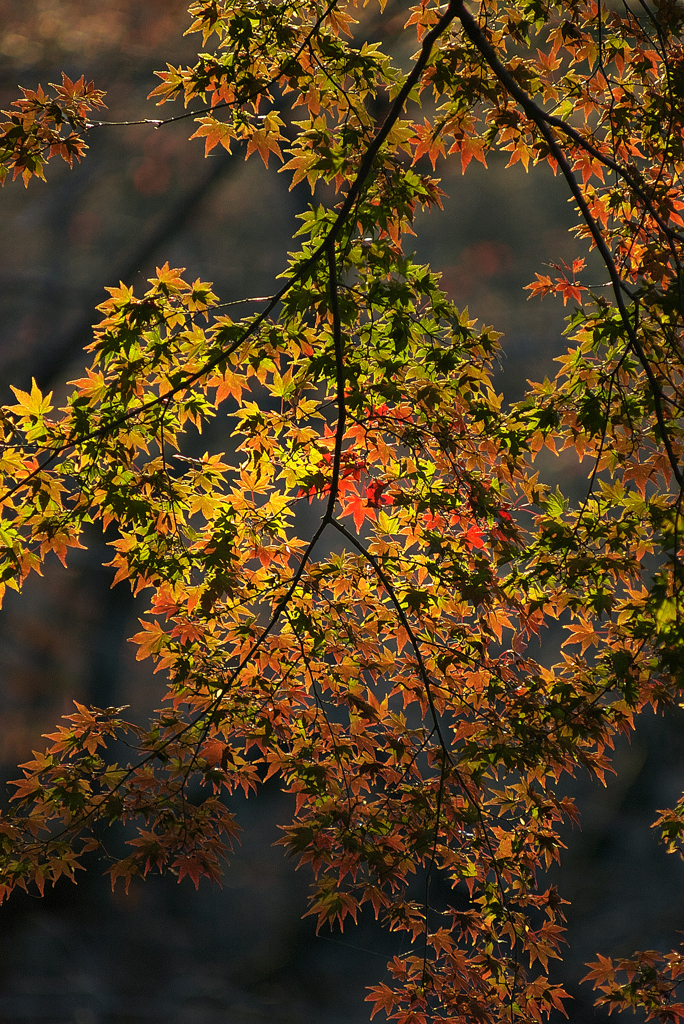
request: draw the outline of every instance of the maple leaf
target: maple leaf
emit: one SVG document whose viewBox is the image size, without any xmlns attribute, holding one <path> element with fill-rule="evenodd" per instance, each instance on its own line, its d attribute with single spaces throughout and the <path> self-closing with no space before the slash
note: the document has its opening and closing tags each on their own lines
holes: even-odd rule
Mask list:
<svg viewBox="0 0 684 1024">
<path fill-rule="evenodd" d="M 117 879 L 122 878 L 124 882 L 124 890 L 128 895 L 131 879 L 139 873 L 135 858 L 132 856 L 116 862 L 107 869 L 110 876 L 112 890 L 114 891 Z"/>
<path fill-rule="evenodd" d="M 393 990 L 383 983 L 379 985 L 370 987 L 369 994 L 364 998 L 374 1004 L 371 1014 L 371 1019 L 382 1010 L 389 1017 L 394 1009 L 398 1001 L 398 997 Z"/>
<path fill-rule="evenodd" d="M 445 149 L 444 144 L 439 135 L 427 119 L 424 119 L 424 125 L 416 125 L 415 131 L 414 144 L 414 150 L 413 163 L 417 162 L 421 156 L 428 155 L 434 170 L 438 156 L 445 156 Z"/>
<path fill-rule="evenodd" d="M 484 535 L 481 529 L 474 523 L 463 535 L 463 539 L 470 550 L 477 549 L 479 550 L 485 547 Z"/>
<path fill-rule="evenodd" d="M 41 419 L 53 408 L 50 404 L 50 400 L 52 396 L 52 392 L 45 396 L 43 396 L 34 379 L 32 381 L 32 387 L 30 393 L 25 392 L 11 385 L 10 386 L 17 399 L 17 404 L 9 407 L 9 410 L 19 414 Z"/>
<path fill-rule="evenodd" d="M 578 302 L 582 301 L 581 292 L 587 290 L 584 286 L 580 285 L 576 282 L 572 282 L 564 278 L 558 278 L 554 286 L 554 291 L 562 295 L 563 299 L 563 304 L 566 305 L 569 298 L 571 298 Z"/>
<path fill-rule="evenodd" d="M 197 890 L 202 876 L 207 874 L 206 859 L 199 854 L 194 853 L 183 856 L 177 857 L 174 862 L 174 866 L 178 872 L 178 880 L 180 883 L 187 874 L 192 880 Z"/>
<path fill-rule="evenodd" d="M 527 299 L 530 299 L 538 295 L 542 298 L 553 290 L 553 283 L 551 277 L 547 275 L 541 275 L 537 273 L 536 275 L 537 281 L 523 287 L 531 292 Z"/>
<path fill-rule="evenodd" d="M 390 481 L 371 480 L 366 487 L 366 499 L 369 505 L 374 508 L 378 508 L 382 505 L 390 505 L 394 502 L 392 496 L 384 493 L 385 489 L 390 485 Z"/>
<path fill-rule="evenodd" d="M 614 981 L 615 975 L 615 970 L 613 960 L 598 953 L 598 960 L 594 962 L 587 964 L 591 969 L 582 979 L 583 982 L 592 980 L 601 985 Z"/>
<path fill-rule="evenodd" d="M 279 171 L 281 173 L 289 170 L 293 172 L 293 177 L 289 189 L 291 190 L 304 179 L 307 179 L 312 190 L 313 191 L 318 175 L 320 158 L 316 152 L 312 150 L 299 150 L 295 151 L 291 151 L 293 154 L 290 160 L 283 164 Z"/>
<path fill-rule="evenodd" d="M 359 494 L 354 487 L 349 495 L 342 500 L 342 515 L 352 515 L 357 533 L 360 532 L 366 518 L 373 520 L 375 519 L 375 513 L 373 509 L 369 508 L 365 497 Z"/>
<path fill-rule="evenodd" d="M 283 159 L 279 144 L 282 135 L 280 131 L 283 121 L 274 113 L 269 113 L 264 119 L 264 127 L 252 131 L 249 135 L 245 159 L 248 159 L 253 152 L 257 150 L 267 168 L 270 154 L 273 151 L 281 160 Z"/>
<path fill-rule="evenodd" d="M 582 618 L 580 621 L 564 626 L 569 635 L 563 642 L 563 646 L 580 644 L 582 655 L 590 647 L 596 646 L 600 643 L 601 637 L 600 633 L 596 631 L 594 624 L 590 620 Z"/>
<path fill-rule="evenodd" d="M 143 660 L 148 657 L 157 655 L 161 652 L 168 642 L 168 638 L 161 625 L 157 622 L 151 622 L 141 619 L 140 621 L 143 628 L 142 632 L 137 633 L 131 638 L 131 642 L 135 643 L 140 647 L 136 654 L 136 660 Z"/>
<path fill-rule="evenodd" d="M 234 126 L 230 123 L 221 121 L 212 114 L 196 119 L 200 126 L 189 139 L 205 138 L 205 157 L 219 144 L 229 153 L 231 152 L 231 141 L 237 137 Z"/>
</svg>

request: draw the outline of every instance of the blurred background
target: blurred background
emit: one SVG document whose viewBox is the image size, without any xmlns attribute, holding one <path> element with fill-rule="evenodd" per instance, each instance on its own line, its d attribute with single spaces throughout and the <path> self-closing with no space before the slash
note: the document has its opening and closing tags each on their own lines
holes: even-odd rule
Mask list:
<svg viewBox="0 0 684 1024">
<path fill-rule="evenodd" d="M 272 846 L 289 811 L 289 800 L 273 785 L 235 808 L 245 831 L 221 890 L 155 878 L 112 893 L 97 861 L 74 887 L 65 881 L 43 899 L 17 893 L 0 911 L 0 1022 L 48 1024 L 247 1024 L 361 1024 L 369 1019 L 364 987 L 384 979 L 386 957 L 401 951 L 400 938 L 388 937 L 366 918 L 343 934 L 319 935 L 305 913 L 309 879 Z M 32 376 L 59 399 L 84 366 L 83 354 L 105 285 L 133 284 L 140 295 L 157 264 L 187 267 L 187 277 L 211 280 L 221 300 L 271 293 L 308 193 L 252 161 L 215 153 L 205 160 L 201 142 L 188 143 L 192 120 L 156 129 L 146 125 L 98 129 L 88 134 L 89 154 L 72 172 L 56 160 L 47 168 L 48 183 L 8 184 L 0 194 L 0 399 L 11 398 L 10 383 L 26 389 Z M 582 811 L 582 829 L 567 832 L 564 865 L 552 873 L 569 905 L 568 955 L 553 973 L 576 997 L 569 1011 L 572 1022 L 605 1021 L 605 1014 L 593 1010 L 591 989 L 577 984 L 597 951 L 615 956 L 646 948 L 671 949 L 684 925 L 684 864 L 665 855 L 650 827 L 657 809 L 673 804 L 684 787 L 684 746 L 681 716 L 645 716 L 631 744 L 621 743 L 615 757 L 617 776 L 604 789 L 578 777 L 571 787 Z M 473 161 L 464 177 L 455 164 L 444 171 L 445 211 L 421 218 L 405 247 L 443 271 L 446 290 L 473 315 L 505 332 L 498 384 L 509 401 L 521 396 L 527 379 L 549 376 L 563 347 L 564 311 L 560 301 L 528 302 L 522 289 L 547 262 L 585 255 L 569 231 L 574 219 L 561 182 L 544 169 L 528 173 L 493 159 L 487 172 Z M 159 683 L 125 640 L 137 629 L 135 604 L 124 586 L 111 590 L 110 553 L 95 534 L 88 550 L 76 552 L 67 571 L 55 562 L 18 597 L 10 594 L 0 615 L 0 777 L 6 782 L 75 700 L 100 705 L 129 704 L 140 719 L 158 702 Z M 155 85 L 153 70 L 193 61 L 196 37 L 182 38 L 188 19 L 183 0 L 0 0 L 0 107 L 7 109 L 21 85 L 32 87 L 83 73 L 107 92 L 108 120 L 158 116 L 146 96 Z M 539 467 L 578 499 L 587 485 L 580 466 L 547 455 Z M 211 443 L 230 445 L 219 424 Z M 404 21 L 398 5 L 384 26 Z"/>
</svg>

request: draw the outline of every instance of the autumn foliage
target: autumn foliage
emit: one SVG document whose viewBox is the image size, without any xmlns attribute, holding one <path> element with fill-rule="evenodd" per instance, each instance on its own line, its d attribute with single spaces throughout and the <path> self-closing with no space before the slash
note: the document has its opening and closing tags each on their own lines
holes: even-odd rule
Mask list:
<svg viewBox="0 0 684 1024">
<path fill-rule="evenodd" d="M 77 708 L 24 768 L 9 812 L 0 819 L 2 892 L 72 876 L 85 852 L 100 850 L 115 883 L 156 870 L 218 880 L 238 829 L 223 797 L 276 776 L 294 799 L 281 844 L 314 873 L 310 911 L 322 926 L 342 924 L 368 904 L 389 929 L 408 933 L 407 952 L 389 963 L 391 982 L 372 988 L 371 1009 L 401 1023 L 539 1021 L 566 1001 L 548 971 L 562 949 L 563 897 L 543 876 L 560 852 L 559 826 L 576 814 L 558 783 L 581 770 L 603 779 L 616 733 L 629 732 L 642 708 L 677 705 L 684 685 L 682 343 L 684 9 L 669 0 L 622 7 L 593 0 L 427 1 L 390 20 L 418 45 L 407 73 L 395 64 L 384 4 L 199 0 L 189 8 L 202 48 L 194 67 L 167 67 L 151 94 L 160 105 L 182 99 L 206 148 L 244 149 L 319 191 L 302 222 L 276 294 L 227 309 L 206 284 L 164 264 L 143 295 L 111 286 L 89 349 L 93 361 L 60 411 L 35 386 L 1 411 L 0 586 L 17 588 L 51 551 L 64 559 L 87 523 L 100 523 L 111 545 L 116 578 L 146 596 L 137 657 L 154 659 L 167 688 L 159 712 L 145 729 L 126 720 L 124 708 Z M 466 167 L 500 150 L 526 166 L 546 162 L 576 203 L 578 234 L 603 260 L 606 283 L 585 282 L 583 259 L 537 275 L 529 296 L 557 295 L 570 305 L 569 345 L 555 380 L 533 384 L 524 400 L 508 408 L 491 384 L 500 336 L 449 301 L 435 272 L 406 255 L 415 212 L 441 203 L 436 168 L 453 154 Z M 0 128 L 3 170 L 28 181 L 55 155 L 81 158 L 105 96 L 95 85 L 65 80 L 49 92 L 24 90 Z M 684 1020 L 676 992 L 684 961 L 677 951 L 589 965 L 599 1002 L 614 1008 L 643 1006 L 650 1019 Z M 577 508 L 540 478 L 533 463 L 542 449 L 574 451 L 588 471 L 586 497 Z M 236 449 L 193 457 L 188 434 L 217 416 L 231 423 Z M 682 851 L 684 801 L 656 822 L 670 851 Z M 560 619 L 566 636 L 553 668 L 539 664 L 539 637 Z M 128 824 L 128 855 L 110 855 L 107 827 Z M 450 885 L 451 900 L 434 907 L 431 882 Z M 188 785 L 199 778 L 205 795 L 191 800 Z"/>
</svg>

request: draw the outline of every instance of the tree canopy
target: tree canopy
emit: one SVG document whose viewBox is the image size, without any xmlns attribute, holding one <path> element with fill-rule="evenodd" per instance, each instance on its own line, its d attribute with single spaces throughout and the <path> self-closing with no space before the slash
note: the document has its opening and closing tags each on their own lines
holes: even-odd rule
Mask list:
<svg viewBox="0 0 684 1024">
<path fill-rule="evenodd" d="M 545 870 L 561 855 L 560 825 L 577 813 L 561 782 L 581 770 L 603 779 L 617 733 L 630 733 L 642 708 L 677 706 L 684 688 L 682 342 L 684 8 L 672 1 L 523 0 L 402 4 L 252 0 L 198 0 L 188 8 L 199 51 L 193 67 L 166 67 L 150 95 L 161 108 L 156 124 L 188 117 L 206 150 L 243 148 L 314 192 L 274 294 L 226 304 L 204 283 L 165 263 L 142 295 L 113 282 L 88 348 L 92 361 L 60 410 L 35 386 L 0 411 L 0 588 L 18 588 L 52 551 L 63 561 L 91 523 L 100 523 L 112 547 L 117 580 L 146 595 L 137 656 L 153 658 L 167 685 L 160 711 L 144 728 L 116 708 L 78 707 L 27 765 L 0 823 L 1 893 L 72 877 L 87 852 L 100 851 L 114 883 L 157 870 L 217 881 L 238 829 L 225 797 L 276 776 L 295 800 L 281 844 L 314 873 L 310 911 L 321 925 L 342 925 L 368 903 L 389 929 L 408 933 L 407 952 L 389 962 L 391 981 L 369 993 L 372 1010 L 403 1023 L 538 1021 L 565 1006 L 565 993 L 548 975 L 563 940 L 563 894 L 545 881 Z M 415 212 L 440 206 L 438 164 L 459 157 L 462 170 L 503 150 L 512 165 L 546 163 L 576 205 L 578 237 L 599 254 L 607 282 L 587 282 L 584 259 L 558 265 L 529 285 L 531 300 L 554 294 L 570 305 L 568 347 L 556 378 L 533 384 L 522 401 L 507 406 L 492 384 L 501 335 L 449 301 L 437 273 L 408 255 Z M 29 183 L 57 155 L 70 164 L 85 157 L 89 132 L 106 130 L 103 87 L 64 75 L 61 84 L 24 90 L 0 123 L 0 174 Z M 649 1019 L 684 1020 L 676 991 L 684 956 L 676 950 L 589 965 L 598 1001 L 614 1009 L 643 1006 Z M 586 495 L 577 505 L 539 476 L 534 459 L 542 449 L 574 452 L 587 471 Z M 195 457 L 189 438 L 216 416 L 232 424 L 236 448 Z M 656 821 L 670 852 L 682 851 L 684 799 Z M 539 639 L 560 620 L 566 636 L 551 666 L 539 658 Z M 130 853 L 112 855 L 107 830 L 123 827 Z M 430 897 L 437 878 L 451 891 L 447 902 Z"/>
</svg>

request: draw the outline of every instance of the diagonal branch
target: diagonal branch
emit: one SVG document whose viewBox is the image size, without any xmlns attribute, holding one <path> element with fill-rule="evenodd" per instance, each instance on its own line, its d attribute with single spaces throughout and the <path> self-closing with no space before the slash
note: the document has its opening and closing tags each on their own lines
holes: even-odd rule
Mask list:
<svg viewBox="0 0 684 1024">
<path fill-rule="evenodd" d="M 503 909 L 515 937 L 516 958 L 513 984 L 509 994 L 512 1011 L 518 980 L 519 966 L 517 959 L 517 949 L 518 933 L 508 902 L 499 863 L 494 849 L 481 804 L 472 793 L 446 742 L 432 692 L 431 680 L 420 649 L 420 644 L 391 583 L 379 562 L 367 548 L 337 520 L 333 519 L 331 523 L 359 552 L 371 565 L 393 604 L 399 620 L 406 632 L 414 652 L 425 691 L 434 725 L 434 729 L 439 740 L 443 755 L 441 773 L 442 781 L 447 761 L 478 818 L 482 831 L 499 892 Z M 437 829 L 439 828 L 439 808 L 437 814 Z M 438 831 L 435 836 L 436 845 Z"/>
<path fill-rule="evenodd" d="M 462 1 L 457 0 L 459 11 L 458 15 L 464 30 L 499 80 L 536 124 L 558 164 L 576 201 L 610 276 L 617 307 L 632 348 L 647 377 L 653 398 L 656 417 L 661 436 L 673 474 L 680 488 L 684 490 L 684 474 L 674 451 L 663 413 L 663 397 L 661 389 L 625 305 L 624 293 L 634 300 L 634 293 L 619 274 L 611 251 L 589 207 L 565 153 L 553 133 L 549 118 L 517 83 L 502 63 L 491 45 Z M 565 130 L 565 123 L 559 120 L 559 125 Z"/>
<path fill-rule="evenodd" d="M 399 117 L 407 100 L 425 68 L 434 44 L 457 15 L 460 0 L 451 0 L 449 7 L 423 41 L 420 54 L 400 91 L 395 98 L 385 120 L 364 155 L 355 178 L 326 237 L 316 250 L 304 261 L 278 292 L 271 297 L 264 309 L 236 340 L 217 355 L 206 361 L 200 369 L 188 375 L 165 393 L 164 399 L 170 399 L 200 379 L 232 354 L 261 327 L 288 292 L 317 262 L 339 235 L 362 190 L 377 155 Z M 8 498 L 52 464 L 59 455 L 81 443 L 106 435 L 129 421 L 142 415 L 159 405 L 162 399 L 157 397 L 127 412 L 83 435 L 70 438 L 53 450 L 46 460 L 33 471 L 6 491 L 2 499 Z"/>
</svg>

